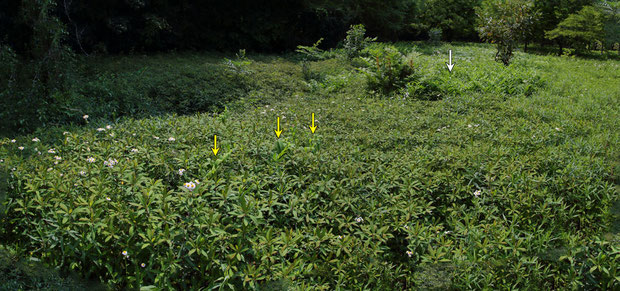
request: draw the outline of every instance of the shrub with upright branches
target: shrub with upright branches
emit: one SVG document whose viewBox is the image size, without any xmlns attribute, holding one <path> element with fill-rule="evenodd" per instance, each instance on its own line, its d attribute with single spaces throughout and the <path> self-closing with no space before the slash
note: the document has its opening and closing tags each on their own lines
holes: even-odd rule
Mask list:
<svg viewBox="0 0 620 291">
<path fill-rule="evenodd" d="M 507 1 L 499 0 L 485 0 L 478 11 L 479 23 L 478 31 L 481 38 L 492 43 L 496 44 L 497 50 L 495 58 L 497 62 L 501 62 L 508 66 L 513 55 L 513 50 L 517 44 L 529 37 L 533 25 L 539 14 L 533 10 L 534 6 L 532 0 L 511 0 Z"/>
</svg>

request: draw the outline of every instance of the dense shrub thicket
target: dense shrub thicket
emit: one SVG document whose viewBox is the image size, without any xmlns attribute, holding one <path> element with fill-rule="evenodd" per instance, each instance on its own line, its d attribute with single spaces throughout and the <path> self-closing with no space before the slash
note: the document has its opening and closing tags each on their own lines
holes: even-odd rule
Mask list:
<svg viewBox="0 0 620 291">
<path fill-rule="evenodd" d="M 66 84 L 64 90 L 54 90 L 49 98 L 42 98 L 43 95 L 35 95 L 30 99 L 25 99 L 32 90 L 20 91 L 14 83 L 9 85 L 7 90 L 0 93 L 4 98 L 0 99 L 0 136 L 18 132 L 28 132 L 44 125 L 57 124 L 85 124 L 84 115 L 89 115 L 89 120 L 113 120 L 126 116 L 141 117 L 171 113 L 186 114 L 221 111 L 228 102 L 242 98 L 250 98 L 259 99 L 265 90 L 282 90 L 282 84 L 288 84 L 291 78 L 297 74 L 297 68 L 287 68 L 277 67 L 263 74 L 247 70 L 249 60 L 236 57 L 227 59 L 222 55 L 212 55 L 188 57 L 181 55 L 174 57 L 126 58 L 116 59 L 105 57 L 90 59 L 77 70 L 82 74 L 71 76 L 72 82 Z"/>
<path fill-rule="evenodd" d="M 154 285 L 163 288 L 374 289 L 618 289 L 618 235 L 611 238 L 599 235 L 607 229 L 611 202 L 618 199 L 618 64 L 530 56 L 513 61 L 514 47 L 534 42 L 582 53 L 619 44 L 619 1 L 557 0 L 217 1 L 203 6 L 192 1 L 144 0 L 72 1 L 40 0 L 0 1 L 0 278 L 12 288 L 64 286 L 35 277 L 24 283 L 15 278 L 26 272 L 5 267 L 20 255 L 124 289 Z M 235 50 L 243 48 L 270 52 L 296 48 L 302 55 L 288 58 L 247 55 L 243 49 L 234 57 L 213 54 L 180 54 L 140 56 L 137 53 L 195 49 Z M 440 40 L 478 40 L 479 37 L 497 45 L 496 59 L 505 67 L 488 60 L 492 53 L 482 46 L 459 46 L 458 66 L 468 69 L 448 72 L 444 66 L 448 48 Z M 378 40 L 429 39 L 435 44 L 419 48 L 403 43 L 374 43 Z M 318 113 L 320 132 L 313 136 L 307 131 L 309 113 Z M 272 124 L 276 116 L 283 118 L 285 136 L 275 141 Z M 219 135 L 220 156 L 211 155 L 211 137 Z M 128 53 L 124 58 L 105 54 Z"/>
<path fill-rule="evenodd" d="M 1 112 L 0 131 L 5 134 L 22 130 L 26 131 L 45 125 L 64 123 L 84 124 L 83 116 L 87 114 L 92 118 L 112 120 L 122 116 L 142 116 L 176 112 L 182 114 L 203 111 L 216 111 L 224 102 L 247 93 L 249 80 L 244 76 L 234 73 L 221 63 L 205 63 L 201 66 L 189 66 L 177 63 L 161 63 L 124 71 L 98 70 L 88 75 L 72 76 L 70 83 L 65 82 L 62 89 L 52 89 L 48 92 L 42 87 L 29 87 L 29 84 L 17 84 L 18 80 L 7 86 L 5 91 L 0 93 L 4 97 L 0 100 Z"/>
<path fill-rule="evenodd" d="M 93 110 L 96 115 L 111 119 L 125 115 L 166 112 L 184 113 L 212 110 L 224 101 L 248 92 L 247 75 L 233 61 L 225 65 L 239 76 L 232 79 L 220 73 L 210 76 L 191 73 L 185 74 L 172 68 L 182 78 L 149 77 L 149 71 L 127 74 L 94 75 L 95 80 L 85 78 L 79 64 L 85 62 L 90 54 L 149 52 L 167 50 L 201 49 L 282 51 L 314 43 L 313 51 L 340 46 L 349 59 L 358 55 L 369 40 L 425 39 L 429 38 L 436 43 L 440 40 L 489 40 L 498 46 L 497 59 L 508 65 L 514 48 L 520 44 L 554 42 L 561 48 L 576 48 L 579 54 L 585 49 L 609 49 L 619 41 L 620 22 L 618 1 L 560 1 L 549 7 L 547 1 L 522 0 L 444 1 L 389 0 L 339 1 L 308 0 L 302 1 L 221 1 L 207 5 L 199 5 L 185 1 L 108 1 L 102 2 L 11 0 L 0 2 L 0 136 L 18 131 L 27 132 L 44 125 L 79 121 L 80 113 Z M 198 95 L 197 100 L 190 102 L 184 98 L 192 94 Z M 137 82 L 135 88 L 130 88 L 121 82 Z M 137 108 L 138 102 L 151 105 Z M 511 9 L 487 9 L 506 6 Z M 94 110 L 88 108 L 105 103 Z M 212 88 L 200 88 L 211 83 Z M 374 38 L 364 37 L 365 32 Z"/>
<path fill-rule="evenodd" d="M 607 231 L 610 204 L 619 197 L 613 185 L 618 182 L 618 62 L 523 55 L 506 67 L 488 57 L 494 50 L 486 45 L 413 47 L 402 42 L 395 45 L 373 44 L 368 49 L 378 54 L 382 72 L 389 71 L 387 57 L 415 67 L 412 75 L 395 75 L 391 93 L 370 94 L 365 80 L 369 77 L 354 67 L 363 64 L 345 58 L 331 58 L 306 63 L 314 77 L 304 81 L 301 74 L 301 63 L 274 57 L 255 57 L 251 63 L 243 67 L 244 59 L 230 59 L 234 70 L 251 72 L 262 88 L 218 115 L 164 116 L 111 123 L 96 120 L 89 127 L 51 128 L 36 134 L 0 139 L 0 238 L 17 252 L 126 290 L 153 285 L 161 289 L 618 289 L 617 268 L 620 253 L 616 241 L 601 234 Z M 118 66 L 153 68 L 138 57 L 103 60 L 117 72 L 124 71 Z M 174 62 L 193 72 L 203 66 L 197 55 L 176 56 Z M 443 66 L 448 48 L 458 52 L 459 65 L 468 69 L 449 72 Z M 273 131 L 278 116 L 285 131 L 278 140 Z M 316 133 L 309 132 L 310 114 L 315 112 L 318 126 Z M 220 154 L 212 155 L 213 135 L 217 135 Z M 436 101 L 417 100 L 427 94 L 442 94 Z M 252 96 L 268 104 L 250 104 Z"/>
</svg>

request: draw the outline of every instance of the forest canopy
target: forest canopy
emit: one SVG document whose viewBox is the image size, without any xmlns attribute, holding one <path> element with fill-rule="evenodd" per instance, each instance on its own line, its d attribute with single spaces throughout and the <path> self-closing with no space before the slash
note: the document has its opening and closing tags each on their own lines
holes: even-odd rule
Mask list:
<svg viewBox="0 0 620 291">
<path fill-rule="evenodd" d="M 380 41 L 407 40 L 427 40 L 431 31 L 440 31 L 443 41 L 480 41 L 477 31 L 478 19 L 477 10 L 486 1 L 478 0 L 343 0 L 339 1 L 315 0 L 289 1 L 285 0 L 263 1 L 212 1 L 199 5 L 193 1 L 145 0 L 80 1 L 66 0 L 8 0 L 0 2 L 0 42 L 7 44 L 19 53 L 27 51 L 33 37 L 45 37 L 37 34 L 37 27 L 47 26 L 45 31 L 53 31 L 62 28 L 66 40 L 74 50 L 86 53 L 109 53 L 198 49 L 232 50 L 243 49 L 274 52 L 291 50 L 300 44 L 311 44 L 320 38 L 324 38 L 323 46 L 334 47 L 352 24 L 364 24 L 370 36 L 377 36 Z M 618 1 L 570 0 L 556 0 L 550 1 L 530 0 L 531 4 L 538 16 L 529 41 L 552 43 L 546 36 L 546 32 L 554 29 L 571 15 L 577 14 L 586 6 L 592 6 L 604 13 L 617 15 Z"/>
</svg>

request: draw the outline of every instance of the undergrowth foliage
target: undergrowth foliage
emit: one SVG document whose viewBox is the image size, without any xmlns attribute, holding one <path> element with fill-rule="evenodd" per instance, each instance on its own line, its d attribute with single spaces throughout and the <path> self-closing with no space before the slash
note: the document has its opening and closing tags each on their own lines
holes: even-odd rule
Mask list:
<svg viewBox="0 0 620 291">
<path fill-rule="evenodd" d="M 362 57 L 361 59 L 364 63 L 365 67 L 360 70 L 366 77 L 367 86 L 370 90 L 374 90 L 384 94 L 388 94 L 398 88 L 402 87 L 411 78 L 415 71 L 415 51 L 405 56 L 393 46 L 380 46 L 382 47 L 366 49 L 368 57 Z"/>
<path fill-rule="evenodd" d="M 369 95 L 365 76 L 345 60 L 335 58 L 308 63 L 309 69 L 321 77 L 304 82 L 299 64 L 274 57 L 255 58 L 247 68 L 259 86 L 219 114 L 171 115 L 107 123 L 93 118 L 85 128 L 52 128 L 40 133 L 0 139 L 0 194 L 0 238 L 23 254 L 123 289 L 153 286 L 164 289 L 217 288 L 234 289 L 416 289 L 427 288 L 490 289 L 617 288 L 619 250 L 615 241 L 606 237 L 610 204 L 618 198 L 614 157 L 618 157 L 618 88 L 611 85 L 609 76 L 617 76 L 619 64 L 529 56 L 530 66 L 517 60 L 507 67 L 486 59 L 491 49 L 483 46 L 453 46 L 457 65 L 452 75 L 443 67 L 448 47 L 413 47 L 408 43 L 382 49 L 404 65 L 406 56 L 412 56 L 414 72 L 407 77 L 394 79 L 397 86 L 388 94 Z M 284 132 L 278 140 L 273 133 L 276 117 L 280 117 Z M 310 113 L 316 113 L 318 129 L 313 135 L 308 128 Z M 563 66 L 580 66 L 583 76 L 557 69 Z M 210 149 L 216 133 L 220 152 L 214 157 Z M 193 55 L 184 60 L 204 69 Z M 235 78 L 248 76 L 231 72 Z"/>
<path fill-rule="evenodd" d="M 52 124 L 56 121 L 55 118 L 61 115 L 65 111 L 72 110 L 62 104 L 63 94 L 71 84 L 73 73 L 71 69 L 75 64 L 75 56 L 69 47 L 65 45 L 64 40 L 67 33 L 65 26 L 58 17 L 53 15 L 53 11 L 57 9 L 57 2 L 52 0 L 34 1 L 27 0 L 21 3 L 17 14 L 20 18 L 20 29 L 24 29 L 23 33 L 24 37 L 21 53 L 16 51 L 8 44 L 4 44 L 5 39 L 0 40 L 0 106 L 0 136 L 4 136 L 8 132 L 16 132 L 22 129 L 29 129 Z"/>
<path fill-rule="evenodd" d="M 381 96 L 392 96 L 396 93 L 405 98 L 428 100 L 437 100 L 447 96 L 455 96 L 475 92 L 488 93 L 492 92 L 506 96 L 530 96 L 545 85 L 539 74 L 534 70 L 521 63 L 514 64 L 508 69 L 486 62 L 481 62 L 480 58 L 463 60 L 462 65 L 468 67 L 467 72 L 457 70 L 451 73 L 436 63 L 433 58 L 425 56 L 414 48 L 403 48 L 402 51 L 391 45 L 377 44 L 365 50 L 366 56 L 358 58 L 361 68 L 357 69 L 364 75 L 367 89 L 370 93 L 377 93 Z"/>
<path fill-rule="evenodd" d="M 374 38 L 366 37 L 366 30 L 363 24 L 356 25 L 352 25 L 348 31 L 345 39 L 343 43 L 343 47 L 344 55 L 349 60 L 354 58 L 358 56 L 368 45 L 377 40 Z"/>
</svg>

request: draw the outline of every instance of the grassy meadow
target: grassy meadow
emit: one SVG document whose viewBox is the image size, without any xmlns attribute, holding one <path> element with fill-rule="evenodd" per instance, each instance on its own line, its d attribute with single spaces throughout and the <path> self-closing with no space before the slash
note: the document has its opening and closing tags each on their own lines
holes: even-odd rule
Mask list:
<svg viewBox="0 0 620 291">
<path fill-rule="evenodd" d="M 336 51 L 324 52 L 304 61 L 302 55 L 251 55 L 237 58 L 231 55 L 190 53 L 94 58 L 83 67 L 81 94 L 90 98 L 92 112 L 75 112 L 74 126 L 40 128 L 36 133 L 0 139 L 0 243 L 15 257 L 36 261 L 63 274 L 76 274 L 85 281 L 100 281 L 106 288 L 307 290 L 360 289 L 500 289 L 550 290 L 620 288 L 620 204 L 620 61 L 517 53 L 509 67 L 493 61 L 494 47 L 480 44 L 452 44 L 398 43 L 393 45 L 410 64 L 410 77 L 387 84 L 381 80 L 392 68 L 381 66 L 381 57 L 347 60 Z M 67 289 L 53 275 L 46 284 L 23 279 L 29 275 L 11 273 L 5 259 L 0 278 L 8 289 Z M 451 74 L 445 66 L 450 49 L 456 64 Z M 283 133 L 278 138 L 274 132 L 278 116 Z M 213 155 L 214 134 L 220 151 Z M 309 129 L 314 112 L 316 133 Z M 381 53 L 388 44 L 373 44 Z"/>
</svg>

